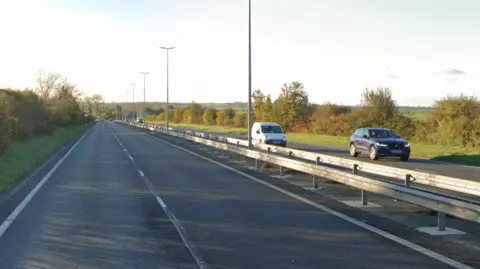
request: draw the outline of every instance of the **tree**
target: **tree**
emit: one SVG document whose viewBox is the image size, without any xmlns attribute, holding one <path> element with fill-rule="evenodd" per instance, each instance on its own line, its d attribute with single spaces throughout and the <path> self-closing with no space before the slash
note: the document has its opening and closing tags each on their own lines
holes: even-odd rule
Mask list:
<svg viewBox="0 0 480 269">
<path fill-rule="evenodd" d="M 351 112 L 351 108 L 346 106 L 342 106 L 329 103 L 315 108 L 311 120 L 312 127 L 312 131 L 319 134 L 338 135 L 346 135 L 350 134 L 353 128 L 351 124 L 349 116 Z"/>
<path fill-rule="evenodd" d="M 10 105 L 9 98 L 2 89 L 1 91 L 0 89 L 0 155 L 1 155 L 10 147 L 12 138 L 11 139 L 10 119 L 11 121 L 10 109 Z"/>
<path fill-rule="evenodd" d="M 480 100 L 473 96 L 469 97 L 461 94 L 457 96 L 449 96 L 440 100 L 436 101 L 433 111 L 429 113 L 427 122 L 423 124 L 416 134 L 416 139 L 428 142 L 434 144 L 438 144 L 452 146 L 475 147 L 480 146 Z"/>
<path fill-rule="evenodd" d="M 275 117 L 285 129 L 290 130 L 295 127 L 295 125 L 308 121 L 308 113 L 309 109 L 308 104 L 308 95 L 304 89 L 304 86 L 300 83 L 295 81 L 289 84 L 285 83 L 282 88 L 280 95 L 275 102 L 274 107 L 275 105 L 274 111 Z"/>
<path fill-rule="evenodd" d="M 182 110 L 179 106 L 175 107 L 173 115 L 173 121 L 176 123 L 181 123 L 182 121 Z"/>
<path fill-rule="evenodd" d="M 262 122 L 270 122 L 274 121 L 273 108 L 273 104 L 270 95 L 268 95 L 265 100 L 265 103 L 263 104 L 262 113 L 262 119 L 261 117 Z"/>
<path fill-rule="evenodd" d="M 253 115 L 254 121 L 261 120 L 263 116 L 263 108 L 266 98 L 266 96 L 262 93 L 260 89 L 256 89 L 252 94 L 253 102 Z"/>
<path fill-rule="evenodd" d="M 196 123 L 200 123 L 203 112 L 203 109 L 200 104 L 193 102 L 190 104 L 189 104 L 183 114 L 183 116 L 184 122 L 192 124 Z"/>
<path fill-rule="evenodd" d="M 212 108 L 207 108 L 203 113 L 203 123 L 207 125 L 214 125 L 216 121 L 216 109 Z"/>
<path fill-rule="evenodd" d="M 217 111 L 217 115 L 216 120 L 217 125 L 230 125 L 235 114 L 234 110 L 230 108 L 227 108 Z"/>
<path fill-rule="evenodd" d="M 247 113 L 243 112 L 239 112 L 237 111 L 234 116 L 233 121 L 234 127 L 242 128 L 246 128 L 248 123 L 247 122 Z"/>
<path fill-rule="evenodd" d="M 46 100 L 50 98 L 54 93 L 57 90 L 63 85 L 66 84 L 66 78 L 64 78 L 61 74 L 53 72 L 47 72 L 40 70 L 37 75 L 37 80 L 36 78 L 37 85 L 35 90 L 40 97 L 41 99 Z"/>
<path fill-rule="evenodd" d="M 94 111 L 92 111 L 92 114 L 96 115 L 102 112 L 101 109 L 101 104 L 105 103 L 104 102 L 104 99 L 102 95 L 98 94 L 95 94 L 91 96 L 91 101 L 92 99 Z"/>
<path fill-rule="evenodd" d="M 362 125 L 374 127 L 385 127 L 385 123 L 391 121 L 398 113 L 398 108 L 396 103 L 393 99 L 392 95 L 392 91 L 388 88 L 379 87 L 374 90 L 369 89 L 365 89 L 362 94 L 361 105 L 362 103 L 362 108 L 359 112 L 361 116 L 360 118 L 362 123 Z"/>
</svg>

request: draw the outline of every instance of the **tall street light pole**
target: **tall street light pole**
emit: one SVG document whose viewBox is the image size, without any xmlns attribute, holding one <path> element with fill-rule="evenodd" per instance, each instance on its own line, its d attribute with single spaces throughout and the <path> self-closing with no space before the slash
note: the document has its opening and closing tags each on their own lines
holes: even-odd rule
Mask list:
<svg viewBox="0 0 480 269">
<path fill-rule="evenodd" d="M 161 47 L 159 48 L 163 49 L 167 51 L 167 75 L 166 84 L 167 90 L 166 103 L 165 112 L 166 124 L 167 130 L 169 127 L 169 52 L 171 49 L 175 49 L 175 47 Z"/>
<path fill-rule="evenodd" d="M 249 20 L 248 25 L 249 23 L 248 40 L 249 61 L 248 80 L 249 87 L 248 92 L 248 145 L 249 149 L 252 149 L 252 124 L 253 126 L 252 117 L 252 104 L 251 100 L 252 92 L 252 76 L 251 71 L 252 73 L 251 54 L 251 0 L 249 0 L 249 6 L 248 4 L 249 14 Z"/>
<path fill-rule="evenodd" d="M 135 94 L 134 89 L 135 91 L 135 85 L 137 85 L 133 83 L 131 84 L 132 88 L 132 100 L 134 104 L 135 102 Z"/>
<path fill-rule="evenodd" d="M 150 72 L 141 72 L 139 73 L 143 75 L 143 82 L 144 94 L 144 98 L 143 102 L 145 103 L 146 101 L 146 75 L 150 74 L 148 73 Z"/>
</svg>

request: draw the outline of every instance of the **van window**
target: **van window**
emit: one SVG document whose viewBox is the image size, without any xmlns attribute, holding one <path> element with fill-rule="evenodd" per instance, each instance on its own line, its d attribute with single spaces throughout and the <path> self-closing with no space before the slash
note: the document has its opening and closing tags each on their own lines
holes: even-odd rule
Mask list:
<svg viewBox="0 0 480 269">
<path fill-rule="evenodd" d="M 261 125 L 262 133 L 266 134 L 267 133 L 283 133 L 282 128 L 281 130 L 280 126 L 274 125 Z"/>
</svg>

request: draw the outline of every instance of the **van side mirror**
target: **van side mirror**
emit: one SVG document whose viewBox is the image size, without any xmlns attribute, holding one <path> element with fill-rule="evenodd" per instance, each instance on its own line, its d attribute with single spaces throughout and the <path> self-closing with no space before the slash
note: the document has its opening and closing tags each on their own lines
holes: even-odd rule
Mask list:
<svg viewBox="0 0 480 269">
<path fill-rule="evenodd" d="M 366 135 L 364 135 L 363 138 L 368 139 L 368 136 Z"/>
<path fill-rule="evenodd" d="M 260 134 L 260 131 L 258 130 L 255 132 L 258 134 Z"/>
</svg>

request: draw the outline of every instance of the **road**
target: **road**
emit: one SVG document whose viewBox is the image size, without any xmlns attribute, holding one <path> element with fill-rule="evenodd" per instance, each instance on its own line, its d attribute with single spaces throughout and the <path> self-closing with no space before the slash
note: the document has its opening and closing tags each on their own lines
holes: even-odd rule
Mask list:
<svg viewBox="0 0 480 269">
<path fill-rule="evenodd" d="M 450 268 L 446 264 L 415 251 L 252 180 L 240 174 L 198 157 L 132 128 L 115 123 L 99 122 L 89 132 L 17 216 L 0 238 L 0 268 L 199 268 L 198 263 L 204 261 L 209 268 L 391 268 Z"/>
<path fill-rule="evenodd" d="M 372 162 L 366 154 L 358 156 L 359 160 L 372 163 L 419 171 L 465 179 L 471 180 L 480 181 L 480 166 L 472 166 L 452 163 L 444 162 L 440 162 L 417 158 L 412 158 L 407 162 L 403 162 L 396 158 L 381 158 Z M 357 159 L 350 156 L 348 148 L 342 149 L 329 147 L 318 145 L 293 142 L 288 142 L 288 147 L 296 149 L 314 152 L 352 159 Z M 247 136 L 210 132 L 199 130 L 199 132 L 209 133 L 213 135 L 219 135 L 242 139 L 247 139 Z"/>
</svg>

